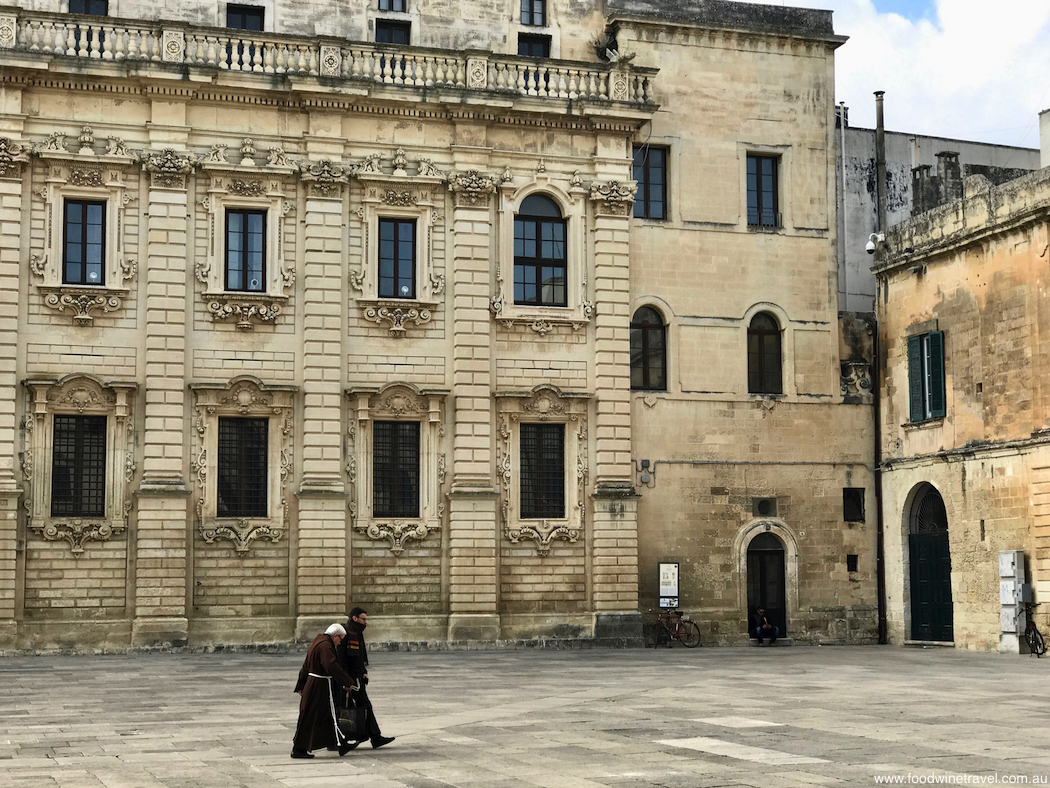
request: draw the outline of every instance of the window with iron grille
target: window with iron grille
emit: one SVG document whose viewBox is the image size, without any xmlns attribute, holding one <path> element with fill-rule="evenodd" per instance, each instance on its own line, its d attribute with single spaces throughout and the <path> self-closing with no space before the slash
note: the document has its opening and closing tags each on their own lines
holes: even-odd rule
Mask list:
<svg viewBox="0 0 1050 788">
<path fill-rule="evenodd" d="M 522 423 L 520 427 L 520 459 L 521 463 L 520 484 L 520 516 L 524 519 L 536 519 L 541 518 L 560 519 L 565 517 L 565 493 L 564 442 L 565 424 L 548 424 Z"/>
<path fill-rule="evenodd" d="M 748 352 L 748 393 L 771 394 L 782 394 L 781 332 L 777 321 L 769 314 L 759 313 L 752 320 L 747 332 Z"/>
<path fill-rule="evenodd" d="M 77 285 L 105 285 L 105 214 L 106 205 L 104 201 L 77 200 L 66 199 L 64 203 L 63 283 Z"/>
<path fill-rule="evenodd" d="M 865 508 L 864 504 L 865 488 L 843 488 L 842 492 L 843 496 L 843 519 L 848 522 L 863 522 L 865 519 Z"/>
<path fill-rule="evenodd" d="M 642 307 L 635 312 L 630 325 L 631 389 L 636 390 L 666 390 L 666 349 L 665 345 L 666 329 L 660 313 L 651 307 Z"/>
<path fill-rule="evenodd" d="M 262 31 L 264 27 L 264 21 L 265 9 L 257 6 L 229 4 L 227 8 L 227 28 L 255 31 Z"/>
<path fill-rule="evenodd" d="M 778 205 L 778 170 L 779 156 L 747 155 L 747 222 L 749 226 L 781 227 Z"/>
<path fill-rule="evenodd" d="M 108 16 L 108 0 L 69 0 L 69 13 L 98 16 Z"/>
<path fill-rule="evenodd" d="M 266 292 L 265 248 L 266 210 L 226 209 L 226 289 L 230 291 Z"/>
<path fill-rule="evenodd" d="M 634 217 L 661 220 L 666 218 L 666 184 L 667 148 L 644 145 L 634 146 L 633 159 L 633 178 L 639 185 L 634 204 Z"/>
<path fill-rule="evenodd" d="M 400 517 L 415 518 L 420 516 L 420 422 L 397 422 L 375 421 L 373 425 L 373 515 L 377 517 Z"/>
<path fill-rule="evenodd" d="M 379 10 L 398 12 L 407 12 L 406 0 L 379 0 Z"/>
<path fill-rule="evenodd" d="M 379 298 L 416 298 L 415 280 L 416 250 L 416 220 L 412 219 L 379 219 Z"/>
<path fill-rule="evenodd" d="M 547 24 L 546 17 L 546 0 L 521 0 L 521 24 L 532 26 L 544 26 Z"/>
<path fill-rule="evenodd" d="M 105 517 L 105 472 L 107 416 L 54 415 L 53 427 L 51 517 Z"/>
<path fill-rule="evenodd" d="M 515 304 L 553 306 L 567 306 L 566 285 L 565 222 L 556 203 L 544 195 L 532 194 L 523 201 L 514 222 Z"/>
<path fill-rule="evenodd" d="M 405 22 L 377 19 L 375 23 L 376 37 L 376 43 L 381 43 L 406 46 L 410 44 L 410 37 L 411 23 Z"/>
<path fill-rule="evenodd" d="M 268 505 L 269 418 L 256 418 L 219 417 L 218 424 L 217 467 L 217 517 L 268 517 Z"/>
</svg>

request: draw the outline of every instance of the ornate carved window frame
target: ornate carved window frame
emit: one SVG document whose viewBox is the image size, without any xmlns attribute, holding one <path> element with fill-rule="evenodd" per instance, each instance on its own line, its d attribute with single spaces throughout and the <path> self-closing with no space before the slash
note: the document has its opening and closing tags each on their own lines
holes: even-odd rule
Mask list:
<svg viewBox="0 0 1050 788">
<path fill-rule="evenodd" d="M 95 141 L 88 127 L 80 137 L 83 145 L 80 153 L 75 154 L 64 149 L 64 134 L 51 135 L 34 153 L 46 163 L 47 171 L 44 186 L 35 192 L 44 202 L 44 248 L 30 250 L 30 269 L 37 279 L 36 285 L 46 306 L 57 312 L 71 312 L 74 326 L 90 326 L 99 312 L 107 313 L 119 310 L 130 291 L 129 283 L 137 273 L 138 263 L 125 247 L 125 209 L 131 198 L 127 190 L 127 169 L 136 162 L 131 155 L 114 154 L 96 155 L 88 143 Z M 106 206 L 104 258 L 105 285 L 63 284 L 64 203 L 68 198 L 103 202 Z"/>
<path fill-rule="evenodd" d="M 574 332 L 587 325 L 594 316 L 595 306 L 589 291 L 590 263 L 586 252 L 587 222 L 586 192 L 576 175 L 566 185 L 567 189 L 556 183 L 542 169 L 527 183 L 516 187 L 509 171 L 504 174 L 499 191 L 499 234 L 496 276 L 497 294 L 491 299 L 490 308 L 495 320 L 507 326 L 525 325 L 541 336 L 551 332 L 558 325 L 570 326 Z M 531 195 L 537 193 L 552 198 L 561 210 L 566 229 L 566 307 L 514 304 L 514 221 L 522 202 Z"/>
<path fill-rule="evenodd" d="M 554 541 L 560 540 L 575 543 L 586 526 L 586 504 L 585 487 L 589 472 L 587 431 L 589 395 L 563 392 L 556 386 L 547 384 L 538 386 L 527 392 L 496 392 L 498 438 L 497 453 L 497 481 L 501 491 L 500 512 L 505 535 L 510 542 L 517 544 L 525 540 L 535 541 L 538 555 L 548 554 Z M 565 517 L 558 519 L 527 519 L 520 517 L 520 427 L 521 423 L 560 423 L 565 425 Z"/>
<path fill-rule="evenodd" d="M 24 423 L 24 450 L 21 457 L 22 472 L 28 488 L 24 501 L 28 527 L 48 541 L 66 540 L 75 557 L 81 555 L 88 541 L 107 541 L 127 528 L 132 502 L 130 485 L 136 469 L 134 454 L 135 438 L 132 411 L 137 383 L 122 381 L 105 382 L 92 375 L 77 373 L 58 379 L 27 379 L 24 383 L 29 396 Z M 107 420 L 105 470 L 106 474 L 104 517 L 51 517 L 54 415 L 104 415 Z"/>
<path fill-rule="evenodd" d="M 299 387 L 287 385 L 269 385 L 252 376 L 238 376 L 226 384 L 202 383 L 189 385 L 195 400 L 194 428 L 192 432 L 192 468 L 195 478 L 195 514 L 199 535 L 209 544 L 228 540 L 239 554 L 246 554 L 254 541 L 265 538 L 276 544 L 283 538 L 289 527 L 289 501 L 293 493 L 292 484 L 294 421 L 294 397 Z M 268 418 L 269 425 L 267 471 L 268 477 L 267 501 L 268 517 L 221 517 L 217 516 L 218 422 L 220 417 L 243 417 Z"/>
<path fill-rule="evenodd" d="M 357 293 L 357 305 L 364 319 L 387 327 L 394 337 L 403 336 L 409 327 L 429 323 L 440 304 L 439 297 L 445 290 L 445 276 L 437 272 L 434 256 L 433 232 L 439 216 L 438 207 L 443 201 L 443 185 L 446 177 L 439 173 L 428 160 L 420 160 L 416 166 L 417 174 L 408 175 L 405 152 L 398 149 L 392 161 L 392 174 L 385 174 L 376 154 L 354 168 L 353 174 L 363 190 L 362 204 L 358 214 L 364 225 L 364 258 L 358 268 L 350 271 L 350 284 Z M 380 298 L 378 290 L 379 238 L 379 219 L 416 219 L 416 298 Z"/>
<path fill-rule="evenodd" d="M 295 265 L 285 254 L 284 217 L 294 206 L 294 198 L 289 196 L 285 182 L 279 173 L 293 173 L 293 167 L 276 167 L 278 173 L 265 171 L 251 164 L 233 165 L 219 161 L 205 161 L 201 166 L 209 180 L 208 194 L 200 203 L 207 215 L 207 251 L 205 257 L 196 261 L 194 268 L 195 277 L 204 287 L 201 296 L 207 305 L 213 321 L 236 320 L 239 330 L 253 330 L 257 323 L 274 323 L 289 299 L 295 279 Z M 253 209 L 266 211 L 266 275 L 265 290 L 258 292 L 232 291 L 225 289 L 226 243 L 226 218 L 228 209 Z M 221 159 L 223 151 L 213 150 L 213 159 Z M 254 150 L 248 139 L 241 151 Z M 242 162 L 252 160 L 246 153 Z"/>
<path fill-rule="evenodd" d="M 393 555 L 400 556 L 409 541 L 423 541 L 432 533 L 440 531 L 445 509 L 442 491 L 446 475 L 446 459 L 442 449 L 445 391 L 423 391 L 408 383 L 393 383 L 381 388 L 352 388 L 347 391 L 350 409 L 347 439 L 347 473 L 351 494 L 348 505 L 353 529 L 374 541 L 388 541 Z M 373 516 L 373 480 L 369 470 L 372 466 L 372 425 L 373 421 L 415 421 L 420 423 L 420 516 L 416 518 L 378 518 Z"/>
</svg>

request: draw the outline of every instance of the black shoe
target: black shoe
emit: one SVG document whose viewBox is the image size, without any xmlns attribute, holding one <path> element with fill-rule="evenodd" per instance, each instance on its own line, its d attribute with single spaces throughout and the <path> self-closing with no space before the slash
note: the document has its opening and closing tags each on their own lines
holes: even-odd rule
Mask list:
<svg viewBox="0 0 1050 788">
<path fill-rule="evenodd" d="M 340 758 L 346 754 L 350 751 L 356 748 L 360 743 L 360 741 L 356 741 L 354 742 L 347 742 L 337 747 Z"/>
<path fill-rule="evenodd" d="M 291 754 L 291 758 L 296 759 L 311 759 L 315 757 L 314 755 L 306 750 L 295 748 L 293 747 Z"/>
<path fill-rule="evenodd" d="M 376 736 L 371 739 L 371 744 L 373 749 L 377 749 L 386 745 L 394 741 L 395 737 Z"/>
</svg>

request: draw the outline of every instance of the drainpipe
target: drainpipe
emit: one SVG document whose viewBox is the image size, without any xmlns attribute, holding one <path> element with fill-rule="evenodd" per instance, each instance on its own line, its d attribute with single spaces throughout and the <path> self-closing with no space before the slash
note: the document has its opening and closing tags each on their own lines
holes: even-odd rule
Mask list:
<svg viewBox="0 0 1050 788">
<path fill-rule="evenodd" d="M 848 262 L 849 258 L 847 252 L 848 248 L 848 219 L 846 209 L 846 137 L 845 133 L 846 125 L 846 105 L 844 101 L 840 101 L 839 108 L 840 142 L 841 168 L 841 188 L 842 234 L 843 286 L 843 309 L 849 312 L 848 291 Z"/>
<path fill-rule="evenodd" d="M 878 610 L 878 643 L 887 644 L 887 614 L 882 477 L 881 460 L 881 388 L 882 378 L 881 349 L 878 319 L 878 286 L 876 292 L 876 322 L 873 342 L 874 390 L 874 440 L 873 463 L 876 504 L 877 553 L 876 557 Z M 877 169 L 878 221 L 877 232 L 884 233 L 886 229 L 886 168 L 883 99 L 884 91 L 876 91 L 876 161 Z M 877 260 L 883 250 L 876 249 Z"/>
</svg>

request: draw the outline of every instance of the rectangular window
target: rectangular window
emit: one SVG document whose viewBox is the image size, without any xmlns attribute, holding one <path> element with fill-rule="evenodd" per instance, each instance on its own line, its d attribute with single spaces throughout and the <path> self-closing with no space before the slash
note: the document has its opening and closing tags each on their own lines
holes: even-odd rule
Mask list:
<svg viewBox="0 0 1050 788">
<path fill-rule="evenodd" d="M 537 519 L 541 518 L 560 519 L 565 518 L 565 467 L 564 442 L 565 424 L 535 424 L 525 423 L 520 425 L 520 458 L 521 462 L 520 485 L 520 516 L 524 519 Z"/>
<path fill-rule="evenodd" d="M 69 13 L 96 16 L 108 16 L 108 0 L 69 0 Z"/>
<path fill-rule="evenodd" d="M 218 422 L 217 474 L 217 517 L 268 517 L 268 473 L 269 419 L 260 418 L 219 417 Z"/>
<path fill-rule="evenodd" d="M 416 298 L 415 284 L 416 219 L 379 219 L 379 298 Z"/>
<path fill-rule="evenodd" d="M 228 209 L 226 213 L 226 291 L 266 292 L 265 250 L 266 210 L 236 209 Z"/>
<path fill-rule="evenodd" d="M 107 416 L 94 416 L 54 415 L 53 438 L 51 517 L 105 517 L 105 468 Z"/>
<path fill-rule="evenodd" d="M 857 572 L 859 564 L 859 556 L 856 554 L 847 554 L 847 572 Z"/>
<path fill-rule="evenodd" d="M 551 41 L 550 36 L 525 34 L 519 34 L 518 39 L 518 55 L 523 57 L 544 58 L 550 58 L 550 49 Z"/>
<path fill-rule="evenodd" d="M 381 20 L 377 19 L 375 24 L 376 36 L 376 43 L 380 43 L 406 46 L 410 44 L 410 34 L 411 24 L 407 22 L 399 22 L 388 20 Z"/>
<path fill-rule="evenodd" d="M 546 15 L 545 0 L 521 0 L 521 24 L 532 26 L 546 26 L 547 22 Z"/>
<path fill-rule="evenodd" d="M 944 363 L 944 334 L 941 330 L 908 337 L 908 364 L 910 415 L 910 421 L 914 423 L 945 416 L 946 407 Z"/>
<path fill-rule="evenodd" d="M 633 178 L 639 185 L 634 204 L 634 217 L 661 220 L 666 218 L 666 181 L 667 149 L 645 145 L 635 145 L 633 156 Z"/>
<path fill-rule="evenodd" d="M 515 304 L 551 306 L 565 306 L 567 302 L 566 291 L 565 222 L 560 220 L 516 216 L 515 221 Z"/>
<path fill-rule="evenodd" d="M 379 0 L 379 10 L 398 12 L 406 12 L 406 0 Z"/>
<path fill-rule="evenodd" d="M 64 207 L 63 283 L 79 285 L 105 285 L 105 201 L 65 200 Z"/>
<path fill-rule="evenodd" d="M 232 29 L 259 31 L 264 30 L 264 19 L 265 9 L 261 7 L 248 5 L 239 5 L 229 4 L 227 8 L 227 16 L 226 27 Z"/>
<path fill-rule="evenodd" d="M 778 156 L 769 156 L 747 155 L 747 222 L 749 226 L 781 227 L 780 215 L 778 211 Z"/>
<path fill-rule="evenodd" d="M 864 504 L 865 494 L 865 488 L 843 488 L 842 492 L 843 498 L 843 519 L 848 522 L 861 522 L 865 521 L 865 508 Z"/>
<path fill-rule="evenodd" d="M 375 421 L 373 425 L 373 515 L 377 517 L 397 517 L 416 518 L 420 516 L 420 422 L 393 422 Z"/>
</svg>

